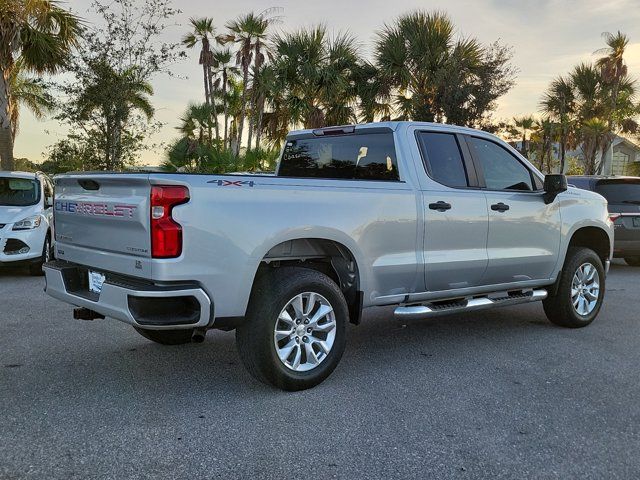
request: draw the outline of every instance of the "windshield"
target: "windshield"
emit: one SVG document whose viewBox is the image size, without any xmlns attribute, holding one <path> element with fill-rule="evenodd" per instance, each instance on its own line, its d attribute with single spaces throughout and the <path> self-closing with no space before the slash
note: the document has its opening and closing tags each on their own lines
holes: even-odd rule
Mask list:
<svg viewBox="0 0 640 480">
<path fill-rule="evenodd" d="M 640 182 L 636 183 L 632 182 L 609 182 L 605 183 L 601 182 L 596 186 L 596 192 L 605 197 L 609 203 L 618 204 L 623 204 L 627 203 L 632 204 L 640 204 Z"/>
<path fill-rule="evenodd" d="M 37 204 L 39 200 L 39 184 L 37 180 L 31 179 L 14 178 L 6 177 L 0 177 L 0 206 L 28 206 Z"/>
</svg>

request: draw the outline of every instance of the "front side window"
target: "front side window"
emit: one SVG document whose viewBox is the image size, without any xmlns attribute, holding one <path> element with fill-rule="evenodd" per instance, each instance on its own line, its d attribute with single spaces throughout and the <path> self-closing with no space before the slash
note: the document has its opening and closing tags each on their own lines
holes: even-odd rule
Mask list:
<svg viewBox="0 0 640 480">
<path fill-rule="evenodd" d="M 425 132 L 418 132 L 418 138 L 419 146 L 429 174 L 436 182 L 452 187 L 468 187 L 468 179 L 460 149 L 455 135 L 447 133 Z"/>
<path fill-rule="evenodd" d="M 311 138 L 289 139 L 285 146 L 278 170 L 277 175 L 283 177 L 300 177 L 311 178 L 395 181 L 399 180 L 393 135 L 390 131 L 386 133 L 357 134 L 334 136 L 323 136 Z"/>
<path fill-rule="evenodd" d="M 28 206 L 37 204 L 40 198 L 39 191 L 39 182 L 33 179 L 29 179 L 6 177 L 0 177 L 0 206 Z"/>
<path fill-rule="evenodd" d="M 492 190 L 534 191 L 531 172 L 515 157 L 505 149 L 492 141 L 481 138 L 473 137 L 469 137 L 469 143 L 475 159 L 479 162 L 484 174 L 486 188 Z"/>
</svg>

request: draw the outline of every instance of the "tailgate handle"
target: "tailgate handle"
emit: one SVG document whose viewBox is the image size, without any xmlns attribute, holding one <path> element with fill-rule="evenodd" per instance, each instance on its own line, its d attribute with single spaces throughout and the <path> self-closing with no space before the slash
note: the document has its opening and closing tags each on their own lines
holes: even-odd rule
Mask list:
<svg viewBox="0 0 640 480">
<path fill-rule="evenodd" d="M 76 181 L 78 182 L 78 183 L 83 189 L 88 190 L 94 191 L 99 190 L 100 186 L 99 183 L 93 180 L 89 179 L 80 179 Z"/>
</svg>

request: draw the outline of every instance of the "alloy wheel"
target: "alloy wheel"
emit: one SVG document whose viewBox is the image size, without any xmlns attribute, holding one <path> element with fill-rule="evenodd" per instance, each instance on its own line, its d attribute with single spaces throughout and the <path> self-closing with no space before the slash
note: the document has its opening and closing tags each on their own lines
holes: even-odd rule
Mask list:
<svg viewBox="0 0 640 480">
<path fill-rule="evenodd" d="M 326 298 L 316 292 L 305 292 L 297 295 L 290 300 L 281 311 L 275 324 L 274 337 L 276 352 L 281 362 L 288 368 L 297 372 L 304 372 L 315 368 L 327 358 L 334 344 L 336 333 L 336 319 L 334 309 Z"/>
</svg>

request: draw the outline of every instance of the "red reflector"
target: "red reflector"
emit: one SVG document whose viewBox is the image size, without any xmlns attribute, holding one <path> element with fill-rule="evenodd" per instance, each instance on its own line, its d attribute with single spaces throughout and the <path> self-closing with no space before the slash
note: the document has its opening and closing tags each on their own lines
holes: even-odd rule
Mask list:
<svg viewBox="0 0 640 480">
<path fill-rule="evenodd" d="M 615 222 L 617 219 L 621 217 L 621 214 L 619 213 L 610 213 L 609 215 L 609 219 L 611 222 Z"/>
<path fill-rule="evenodd" d="M 153 258 L 174 258 L 179 256 L 182 252 L 182 227 L 172 217 L 172 213 L 173 207 L 185 203 L 189 200 L 189 192 L 187 188 L 182 186 L 152 186 L 151 191 L 150 219 L 151 223 L 151 249 Z"/>
</svg>

